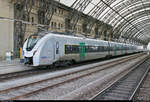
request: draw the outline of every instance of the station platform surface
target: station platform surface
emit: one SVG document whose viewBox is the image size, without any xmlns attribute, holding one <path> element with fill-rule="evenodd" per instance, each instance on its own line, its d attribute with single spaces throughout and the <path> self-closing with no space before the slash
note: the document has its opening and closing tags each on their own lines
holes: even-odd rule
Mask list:
<svg viewBox="0 0 150 102">
<path fill-rule="evenodd" d="M 14 59 L 10 61 L 2 60 L 0 62 L 0 67 L 6 66 L 10 66 L 22 64 L 20 63 L 20 59 L 18 58 L 16 59 Z"/>
<path fill-rule="evenodd" d="M 23 71 L 28 70 L 30 70 L 34 68 L 32 67 L 23 66 L 25 65 L 19 61 L 21 60 L 18 58 L 19 59 L 14 59 L 10 61 L 8 61 L 4 60 L 0 61 L 0 75 L 6 74 L 10 73 Z"/>
</svg>

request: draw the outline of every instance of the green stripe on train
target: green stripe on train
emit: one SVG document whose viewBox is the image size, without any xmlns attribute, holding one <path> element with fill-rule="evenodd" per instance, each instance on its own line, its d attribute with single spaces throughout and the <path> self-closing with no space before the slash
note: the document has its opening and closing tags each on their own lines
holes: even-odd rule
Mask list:
<svg viewBox="0 0 150 102">
<path fill-rule="evenodd" d="M 84 60 L 85 58 L 85 43 L 80 43 L 79 46 L 79 50 L 80 60 Z"/>
</svg>

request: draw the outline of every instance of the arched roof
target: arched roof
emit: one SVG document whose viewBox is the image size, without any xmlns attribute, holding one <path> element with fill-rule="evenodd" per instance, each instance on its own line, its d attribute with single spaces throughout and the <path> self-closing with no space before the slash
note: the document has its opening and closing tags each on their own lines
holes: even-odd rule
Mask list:
<svg viewBox="0 0 150 102">
<path fill-rule="evenodd" d="M 150 41 L 150 0 L 59 0 L 59 2 L 60 2 L 79 11 L 94 17 L 95 18 L 113 26 L 114 34 L 114 38 L 122 38 L 127 40 L 133 40 L 140 43 L 144 44 L 148 44 Z"/>
</svg>

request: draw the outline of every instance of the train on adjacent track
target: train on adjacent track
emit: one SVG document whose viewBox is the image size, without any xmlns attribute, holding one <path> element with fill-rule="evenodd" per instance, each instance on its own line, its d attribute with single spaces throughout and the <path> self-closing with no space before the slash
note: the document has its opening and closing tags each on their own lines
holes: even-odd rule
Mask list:
<svg viewBox="0 0 150 102">
<path fill-rule="evenodd" d="M 37 33 L 30 36 L 25 42 L 23 46 L 23 52 L 25 60 L 25 64 L 29 64 L 33 66 L 41 66 L 45 65 L 46 66 L 54 64 L 65 63 L 72 64 L 70 63 L 84 61 L 102 58 L 112 56 L 124 55 L 125 54 L 137 52 L 142 51 L 138 46 L 129 44 L 113 42 L 87 38 L 83 37 L 78 37 L 69 35 L 61 34 L 54 32 L 40 32 L 42 33 Z"/>
</svg>

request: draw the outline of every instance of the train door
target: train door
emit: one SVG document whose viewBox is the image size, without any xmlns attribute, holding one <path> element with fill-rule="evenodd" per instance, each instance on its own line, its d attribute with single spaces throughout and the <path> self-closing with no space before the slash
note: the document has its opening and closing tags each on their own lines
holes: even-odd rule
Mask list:
<svg viewBox="0 0 150 102">
<path fill-rule="evenodd" d="M 46 45 L 48 50 L 47 49 L 47 53 L 46 57 L 47 55 L 50 59 L 50 62 L 52 62 L 53 58 L 53 53 L 52 55 L 53 51 L 53 48 L 52 50 L 53 44 L 50 42 L 52 41 L 48 41 Z"/>
<path fill-rule="evenodd" d="M 126 55 L 127 53 L 127 47 L 125 43 L 124 47 L 124 51 Z"/>
<path fill-rule="evenodd" d="M 79 47 L 79 51 L 80 59 L 81 61 L 85 59 L 85 43 L 80 43 Z"/>
<path fill-rule="evenodd" d="M 121 48 L 121 54 L 124 54 L 124 45 L 122 43 Z"/>
<path fill-rule="evenodd" d="M 116 57 L 117 53 L 117 44 L 114 44 L 114 54 Z"/>
<path fill-rule="evenodd" d="M 60 46 L 58 45 L 60 45 L 58 41 L 56 41 L 56 43 L 54 45 L 54 60 L 58 60 L 59 58 L 60 53 L 59 55 L 60 52 L 59 49 Z"/>
<path fill-rule="evenodd" d="M 108 56 L 112 55 L 111 54 L 110 50 L 111 52 L 111 45 L 108 40 L 108 46 L 107 50 L 108 52 Z"/>
</svg>

